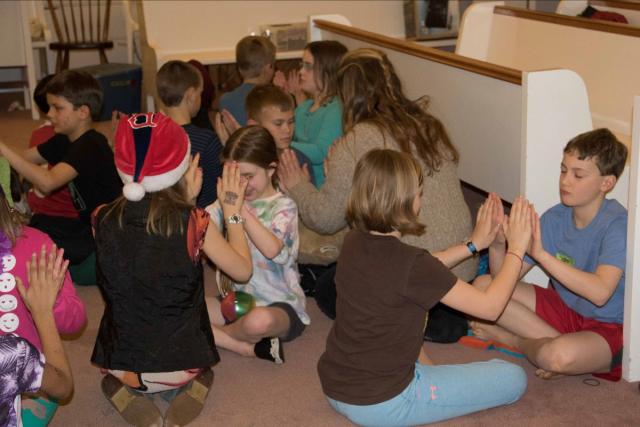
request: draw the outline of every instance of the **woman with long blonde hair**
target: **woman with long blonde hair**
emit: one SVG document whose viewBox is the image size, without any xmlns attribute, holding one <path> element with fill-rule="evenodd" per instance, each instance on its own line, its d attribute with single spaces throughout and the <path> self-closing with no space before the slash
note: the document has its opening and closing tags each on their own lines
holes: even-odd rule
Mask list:
<svg viewBox="0 0 640 427">
<path fill-rule="evenodd" d="M 423 209 L 419 218 L 429 231 L 420 235 L 403 235 L 403 242 L 428 250 L 437 251 L 467 239 L 471 233 L 471 215 L 463 197 L 457 173 L 458 152 L 451 142 L 441 122 L 427 111 L 428 103 L 426 97 L 414 102 L 407 98 L 392 64 L 383 52 L 373 49 L 358 49 L 345 54 L 338 71 L 338 94 L 343 106 L 343 124 L 345 135 L 335 143 L 328 158 L 326 183 L 318 191 L 309 183 L 306 175 L 297 164 L 293 153 L 285 152 L 278 168 L 281 185 L 297 203 L 302 220 L 307 227 L 322 234 L 332 234 L 347 226 L 344 209 L 351 186 L 356 163 L 369 151 L 379 148 L 387 148 L 411 154 L 419 161 L 424 173 L 424 190 L 421 198 Z M 453 268 L 452 272 L 468 282 L 475 276 L 477 262 L 470 258 Z M 334 309 L 329 301 L 323 309 L 330 312 Z"/>
</svg>

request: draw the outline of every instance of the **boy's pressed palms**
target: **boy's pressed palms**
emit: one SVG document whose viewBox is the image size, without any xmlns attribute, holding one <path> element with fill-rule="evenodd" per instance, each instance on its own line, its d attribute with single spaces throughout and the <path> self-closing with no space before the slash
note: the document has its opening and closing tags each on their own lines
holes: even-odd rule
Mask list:
<svg viewBox="0 0 640 427">
<path fill-rule="evenodd" d="M 524 254 L 529 246 L 531 238 L 532 231 L 530 210 L 532 210 L 527 200 L 521 197 L 518 197 L 512 207 L 508 222 L 508 225 L 505 231 L 510 250 L 515 251 L 521 254 Z M 503 226 L 507 224 L 506 221 Z"/>
</svg>

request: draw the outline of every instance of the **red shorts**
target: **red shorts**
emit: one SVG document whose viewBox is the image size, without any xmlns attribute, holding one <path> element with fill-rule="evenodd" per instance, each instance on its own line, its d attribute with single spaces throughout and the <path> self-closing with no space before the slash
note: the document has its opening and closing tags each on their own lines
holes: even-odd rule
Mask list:
<svg viewBox="0 0 640 427">
<path fill-rule="evenodd" d="M 538 286 L 534 286 L 536 298 L 536 314 L 562 334 L 584 331 L 591 331 L 603 337 L 608 344 L 611 351 L 612 358 L 611 363 L 610 372 L 604 373 L 592 374 L 595 376 L 612 381 L 619 381 L 621 377 L 621 366 L 623 346 L 623 325 L 614 323 L 605 323 L 590 318 L 584 317 L 567 306 L 556 291 L 551 287 L 545 289 Z"/>
</svg>

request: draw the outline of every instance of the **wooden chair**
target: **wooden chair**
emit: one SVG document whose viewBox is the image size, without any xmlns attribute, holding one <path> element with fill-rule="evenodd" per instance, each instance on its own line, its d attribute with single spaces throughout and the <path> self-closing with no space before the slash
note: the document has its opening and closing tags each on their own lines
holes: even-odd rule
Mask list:
<svg viewBox="0 0 640 427">
<path fill-rule="evenodd" d="M 109 40 L 109 24 L 111 5 L 111 0 L 57 0 L 58 7 L 54 6 L 53 0 L 47 0 L 58 42 L 50 43 L 50 49 L 57 51 L 56 68 L 56 73 L 69 68 L 69 55 L 71 50 L 99 50 L 100 64 L 109 63 L 104 50 L 113 48 L 113 41 Z M 58 9 L 64 29 L 63 33 L 56 10 Z"/>
</svg>

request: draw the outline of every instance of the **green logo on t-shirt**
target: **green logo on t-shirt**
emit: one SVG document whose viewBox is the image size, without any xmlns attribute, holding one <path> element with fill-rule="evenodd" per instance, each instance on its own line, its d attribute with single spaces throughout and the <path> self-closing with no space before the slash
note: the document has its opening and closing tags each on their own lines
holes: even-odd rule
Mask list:
<svg viewBox="0 0 640 427">
<path fill-rule="evenodd" d="M 562 262 L 571 266 L 575 266 L 575 262 L 573 258 L 561 252 L 557 252 L 555 256 L 556 258 Z"/>
</svg>

